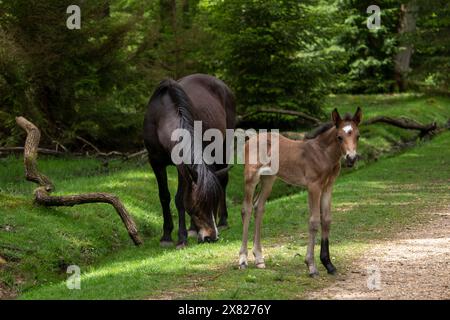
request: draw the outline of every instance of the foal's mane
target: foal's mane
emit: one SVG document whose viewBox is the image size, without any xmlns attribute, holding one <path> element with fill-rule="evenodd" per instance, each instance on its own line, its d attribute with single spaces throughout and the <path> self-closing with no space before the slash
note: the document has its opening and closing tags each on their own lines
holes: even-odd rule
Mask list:
<svg viewBox="0 0 450 320">
<path fill-rule="evenodd" d="M 304 139 L 304 140 L 308 140 L 313 139 L 332 128 L 334 125 L 334 123 L 330 121 L 325 123 L 324 123 L 305 134 Z M 346 113 L 342 119 L 342 121 L 352 121 L 353 117 L 350 113 Z"/>
</svg>

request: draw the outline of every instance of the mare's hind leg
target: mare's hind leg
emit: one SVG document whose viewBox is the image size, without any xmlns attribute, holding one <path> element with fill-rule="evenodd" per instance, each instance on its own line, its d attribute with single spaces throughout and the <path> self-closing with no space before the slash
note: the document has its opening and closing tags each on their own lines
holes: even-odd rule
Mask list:
<svg viewBox="0 0 450 320">
<path fill-rule="evenodd" d="M 186 228 L 185 214 L 184 195 L 186 191 L 186 185 L 183 176 L 178 171 L 178 188 L 177 193 L 175 199 L 175 203 L 177 208 L 179 220 L 178 238 L 177 249 L 184 248 L 187 244 L 187 240 L 188 234 Z"/>
<path fill-rule="evenodd" d="M 335 266 L 331 262 L 329 251 L 329 235 L 331 223 L 331 203 L 332 185 L 323 190 L 321 198 L 321 243 L 320 260 L 327 270 L 328 274 L 335 274 L 336 270 Z"/>
<path fill-rule="evenodd" d="M 162 165 L 150 160 L 150 163 L 152 167 L 157 180 L 159 192 L 159 196 L 162 208 L 164 221 L 163 228 L 163 235 L 160 241 L 160 246 L 165 246 L 172 245 L 173 243 L 171 235 L 173 228 L 173 223 L 171 214 L 170 209 L 170 193 L 168 188 L 167 179 L 166 165 Z"/>
<path fill-rule="evenodd" d="M 219 210 L 219 219 L 218 226 L 219 230 L 228 228 L 228 221 L 227 223 L 228 214 L 226 202 L 226 190 L 229 179 L 229 177 L 228 172 L 224 174 L 219 178 L 223 193 L 222 192 L 222 197 L 220 201 Z M 227 166 L 226 164 L 225 167 Z M 220 167 L 219 170 L 221 169 Z"/>
<path fill-rule="evenodd" d="M 265 209 L 265 204 L 267 200 L 271 193 L 273 184 L 276 179 L 276 176 L 261 176 L 261 191 L 256 204 L 255 205 L 255 229 L 254 240 L 253 253 L 255 257 L 255 264 L 257 268 L 265 268 L 265 264 L 264 259 L 262 252 L 261 239 L 261 231 L 262 221 Z"/>
<path fill-rule="evenodd" d="M 253 196 L 256 186 L 259 181 L 259 177 L 255 176 L 250 179 L 246 179 L 245 186 L 245 190 L 243 206 L 241 213 L 242 214 L 243 228 L 242 244 L 239 255 L 239 265 L 240 269 L 245 269 L 248 265 L 248 231 L 250 222 L 253 203 Z"/>
<path fill-rule="evenodd" d="M 306 257 L 305 258 L 305 262 L 309 270 L 309 276 L 313 277 L 319 274 L 315 263 L 314 256 L 314 252 L 315 240 L 317 232 L 319 227 L 320 221 L 320 210 L 321 192 L 321 188 L 315 185 L 308 187 L 308 199 L 310 212 L 309 225 L 309 237 Z"/>
</svg>

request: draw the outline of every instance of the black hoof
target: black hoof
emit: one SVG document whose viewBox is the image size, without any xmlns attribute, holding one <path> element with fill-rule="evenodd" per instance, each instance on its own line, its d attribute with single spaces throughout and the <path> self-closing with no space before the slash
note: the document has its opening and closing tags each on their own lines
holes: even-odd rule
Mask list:
<svg viewBox="0 0 450 320">
<path fill-rule="evenodd" d="M 328 274 L 332 275 L 336 275 L 337 274 L 337 270 L 335 269 L 333 270 L 327 270 Z"/>
<path fill-rule="evenodd" d="M 333 275 L 335 275 L 337 273 L 337 269 L 330 263 L 331 264 L 328 264 L 325 266 L 327 270 L 328 274 Z"/>
</svg>

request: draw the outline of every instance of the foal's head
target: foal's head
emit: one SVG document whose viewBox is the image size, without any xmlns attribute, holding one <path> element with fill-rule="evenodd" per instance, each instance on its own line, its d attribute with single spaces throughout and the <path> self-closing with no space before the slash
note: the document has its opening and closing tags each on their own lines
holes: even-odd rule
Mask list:
<svg viewBox="0 0 450 320">
<path fill-rule="evenodd" d="M 362 119 L 362 111 L 360 107 L 358 107 L 354 115 L 348 114 L 342 119 L 339 113 L 336 108 L 332 113 L 332 120 L 337 130 L 336 138 L 340 146 L 341 152 L 345 158 L 347 167 L 352 167 L 355 163 L 357 159 L 357 147 L 358 141 L 360 136 L 358 127 Z"/>
</svg>

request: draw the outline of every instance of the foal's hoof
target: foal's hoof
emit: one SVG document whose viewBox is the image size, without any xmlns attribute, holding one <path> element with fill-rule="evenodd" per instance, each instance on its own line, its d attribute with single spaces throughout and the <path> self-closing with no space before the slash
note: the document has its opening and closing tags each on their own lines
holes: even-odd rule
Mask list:
<svg viewBox="0 0 450 320">
<path fill-rule="evenodd" d="M 337 269 L 335 268 L 331 269 L 329 269 L 327 270 L 328 274 L 332 275 L 336 275 L 337 273 Z"/>
<path fill-rule="evenodd" d="M 326 269 L 328 273 L 328 274 L 333 275 L 335 275 L 337 271 L 336 267 L 329 261 L 327 263 L 327 261 L 324 263 L 323 264 Z"/>
<path fill-rule="evenodd" d="M 261 263 L 257 263 L 256 266 L 257 269 L 265 269 L 266 267 L 264 262 L 259 262 Z"/>
<path fill-rule="evenodd" d="M 248 265 L 245 263 L 243 263 L 239 265 L 239 269 L 242 270 L 243 270 L 247 269 Z"/>
<path fill-rule="evenodd" d="M 188 237 L 198 238 L 197 237 L 198 235 L 197 231 L 193 230 L 188 230 Z"/>
<path fill-rule="evenodd" d="M 318 277 L 319 276 L 319 272 L 317 271 L 313 271 L 315 272 L 311 272 L 309 273 L 309 277 L 314 278 Z"/>
<path fill-rule="evenodd" d="M 174 245 L 173 241 L 161 240 L 160 243 L 160 247 L 166 248 L 168 247 L 172 247 Z"/>
</svg>

